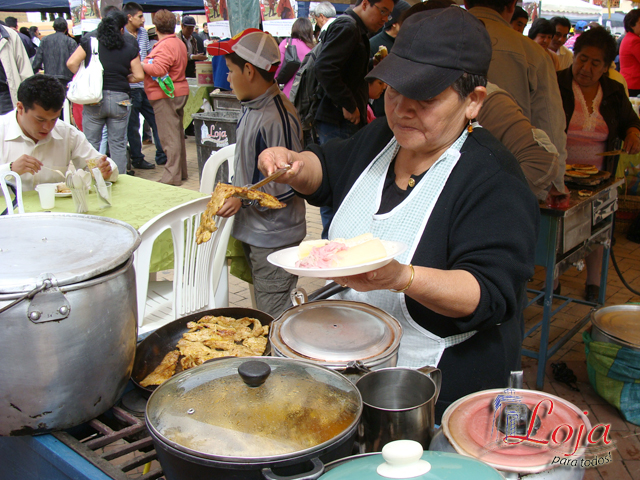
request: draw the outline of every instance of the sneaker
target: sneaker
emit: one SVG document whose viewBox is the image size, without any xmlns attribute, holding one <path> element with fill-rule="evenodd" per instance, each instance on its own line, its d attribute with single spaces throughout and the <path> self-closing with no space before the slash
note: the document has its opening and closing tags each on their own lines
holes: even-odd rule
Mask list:
<svg viewBox="0 0 640 480">
<path fill-rule="evenodd" d="M 600 293 L 600 287 L 596 285 L 592 285 L 588 284 L 590 285 L 586 285 L 585 297 L 586 301 L 593 303 L 597 303 Z"/>
<path fill-rule="evenodd" d="M 142 160 L 138 162 L 132 162 L 132 164 L 133 168 L 142 169 L 153 169 L 157 166 L 144 160 Z"/>
</svg>

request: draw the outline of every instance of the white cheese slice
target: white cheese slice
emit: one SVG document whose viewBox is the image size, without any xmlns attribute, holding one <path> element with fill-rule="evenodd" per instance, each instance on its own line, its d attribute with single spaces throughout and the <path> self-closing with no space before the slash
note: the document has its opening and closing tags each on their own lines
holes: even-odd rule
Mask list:
<svg viewBox="0 0 640 480">
<path fill-rule="evenodd" d="M 336 253 L 337 267 L 344 267 L 364 264 L 384 258 L 387 256 L 387 252 L 382 242 L 378 238 L 373 239 L 352 247 L 345 251 Z"/>
</svg>

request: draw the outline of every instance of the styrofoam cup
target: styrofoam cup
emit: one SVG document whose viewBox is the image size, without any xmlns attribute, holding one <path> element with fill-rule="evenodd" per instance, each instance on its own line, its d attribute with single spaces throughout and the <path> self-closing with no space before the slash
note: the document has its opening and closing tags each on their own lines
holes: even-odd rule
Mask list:
<svg viewBox="0 0 640 480">
<path fill-rule="evenodd" d="M 38 192 L 41 206 L 42 209 L 50 209 L 54 208 L 55 204 L 55 195 L 57 184 L 51 183 L 46 183 L 44 184 L 40 184 L 35 187 L 35 190 Z"/>
</svg>

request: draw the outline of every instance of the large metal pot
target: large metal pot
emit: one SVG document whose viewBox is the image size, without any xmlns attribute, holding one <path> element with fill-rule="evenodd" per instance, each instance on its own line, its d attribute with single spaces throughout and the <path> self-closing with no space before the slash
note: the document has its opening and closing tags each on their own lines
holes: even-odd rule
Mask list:
<svg viewBox="0 0 640 480">
<path fill-rule="evenodd" d="M 354 382 L 369 371 L 396 366 L 402 331 L 400 323 L 389 314 L 378 308 L 364 303 L 341 300 L 315 300 L 308 303 L 301 303 L 287 310 L 273 323 L 270 333 L 272 355 L 315 362 L 342 373 Z"/>
<path fill-rule="evenodd" d="M 322 464 L 351 454 L 362 409 L 362 399 L 354 385 L 341 375 L 329 369 L 312 363 L 283 358 L 265 357 L 240 358 L 224 357 L 177 374 L 158 387 L 150 396 L 146 410 L 146 422 L 167 480 L 256 479 L 277 479 L 292 475 L 301 480 L 317 479 L 324 469 Z"/>
<path fill-rule="evenodd" d="M 441 426 L 431 442 L 430 450 L 462 454 L 480 460 L 498 470 L 509 480 L 581 480 L 584 475 L 584 468 L 579 467 L 586 451 L 582 443 L 591 429 L 591 424 L 582 411 L 564 399 L 543 392 L 517 389 L 502 390 L 497 389 L 483 391 L 465 396 L 448 407 L 443 416 Z M 525 436 L 532 423 L 533 427 L 529 437 L 549 443 L 537 443 L 528 440 L 506 439 L 507 434 Z M 572 429 L 572 437 L 564 444 L 554 443 L 552 434 L 563 424 L 555 438 L 563 441 L 570 425 Z M 569 466 L 558 466 L 560 460 L 575 462 Z M 574 453 L 575 441 L 581 442 Z M 577 439 L 578 431 L 582 432 L 582 437 Z M 535 412 L 537 419 L 530 420 Z"/>
<path fill-rule="evenodd" d="M 67 428 L 86 422 L 112 407 L 123 392 L 131 372 L 135 351 L 137 327 L 135 278 L 131 256 L 141 241 L 137 231 L 131 226 L 115 220 L 84 215 L 44 213 L 0 217 L 0 323 L 2 330 L 0 337 L 0 362 L 4 365 L 0 390 L 0 435 L 29 435 Z"/>
</svg>

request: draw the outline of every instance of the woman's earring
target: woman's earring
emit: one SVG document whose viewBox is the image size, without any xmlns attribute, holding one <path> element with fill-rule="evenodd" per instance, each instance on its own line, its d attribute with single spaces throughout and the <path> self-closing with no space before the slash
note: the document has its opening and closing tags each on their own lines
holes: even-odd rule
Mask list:
<svg viewBox="0 0 640 480">
<path fill-rule="evenodd" d="M 472 133 L 473 129 L 473 126 L 471 120 L 469 120 L 469 123 L 467 127 L 467 131 L 468 133 Z"/>
</svg>

